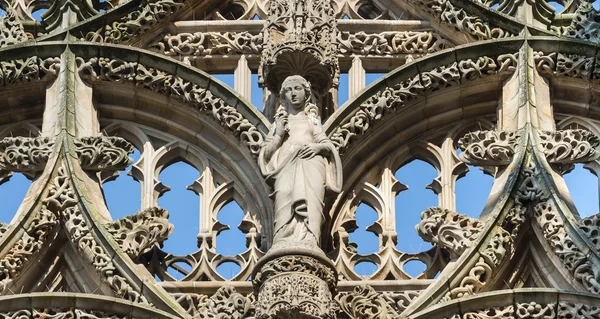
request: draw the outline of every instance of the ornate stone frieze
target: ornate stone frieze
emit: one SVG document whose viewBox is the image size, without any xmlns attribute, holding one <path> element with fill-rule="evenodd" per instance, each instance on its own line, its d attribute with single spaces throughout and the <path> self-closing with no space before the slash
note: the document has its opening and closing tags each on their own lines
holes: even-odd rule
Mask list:
<svg viewBox="0 0 600 319">
<path fill-rule="evenodd" d="M 58 220 L 55 215 L 44 206 L 40 208 L 22 236 L 0 260 L 0 292 L 5 291 L 18 276 L 27 262 L 32 261 L 43 246 L 48 238 L 53 236 L 58 224 Z"/>
<path fill-rule="evenodd" d="M 263 34 L 253 34 L 244 30 L 243 32 L 207 32 L 181 33 L 173 35 L 165 35 L 162 40 L 151 45 L 150 47 L 169 56 L 196 56 L 219 55 L 242 54 L 260 54 L 263 46 Z"/>
<path fill-rule="evenodd" d="M 559 215 L 551 204 L 543 202 L 534 207 L 534 214 L 542 230 L 544 236 L 554 250 L 554 252 L 563 263 L 564 267 L 571 273 L 574 279 L 590 292 L 596 294 L 600 293 L 600 273 L 598 273 L 597 268 L 588 257 L 574 242 L 565 228 L 565 222 Z"/>
<path fill-rule="evenodd" d="M 145 304 L 150 304 L 147 300 L 140 292 L 133 288 L 128 279 L 120 275 L 112 260 L 113 258 L 108 254 L 103 246 L 98 243 L 91 230 L 78 204 L 78 200 L 71 184 L 71 177 L 67 174 L 67 169 L 64 164 L 59 167 L 51 185 L 47 197 L 43 200 L 54 213 L 60 216 L 65 229 L 69 235 L 69 239 L 85 258 L 89 263 L 93 265 L 102 278 L 112 289 L 116 296 L 134 302 Z"/>
<path fill-rule="evenodd" d="M 592 42 L 597 44 L 600 40 L 600 23 L 598 17 L 600 16 L 600 12 L 594 9 L 592 2 L 587 2 L 583 1 L 578 7 L 574 17 L 570 25 L 565 29 L 563 34 L 567 36 Z"/>
<path fill-rule="evenodd" d="M 313 91 L 319 95 L 326 93 L 332 85 L 337 86 L 339 74 L 337 37 L 338 29 L 333 9 L 329 0 L 308 0 L 304 1 L 290 0 L 271 0 L 267 20 L 263 30 L 264 42 L 259 73 L 261 83 L 273 92 L 279 92 L 281 84 L 286 77 L 293 75 L 301 75 L 311 83 Z"/>
<path fill-rule="evenodd" d="M 441 37 L 438 33 L 426 31 L 404 31 L 392 32 L 370 33 L 361 31 L 357 32 L 338 32 L 339 53 L 346 54 L 375 55 L 379 56 L 405 54 L 425 54 L 439 51 L 453 46 L 452 43 Z"/>
<path fill-rule="evenodd" d="M 548 53 L 540 52 L 535 52 L 534 58 L 534 62 L 538 72 L 545 77 L 563 77 L 586 80 L 594 77 L 593 76 L 594 66 L 597 60 L 592 56 L 572 54 L 566 54 L 558 52 L 552 52 Z"/>
<path fill-rule="evenodd" d="M 470 165 L 487 166 L 498 166 L 510 164 L 515 153 L 518 136 L 517 132 L 489 131 L 476 131 L 468 133 L 458 141 L 458 145 L 463 152 L 458 156 L 462 161 Z"/>
<path fill-rule="evenodd" d="M 568 302 L 563 302 L 558 303 L 557 318 L 561 319 L 578 318 L 600 318 L 600 306 L 588 305 L 582 303 Z"/>
<path fill-rule="evenodd" d="M 4 312 L 0 315 L 4 318 L 35 319 L 36 318 L 61 319 L 65 318 L 100 319 L 125 319 L 130 317 L 127 315 L 119 315 L 112 313 L 101 311 L 78 308 L 67 308 L 53 307 L 49 305 L 47 308 L 30 308 L 6 312 Z"/>
<path fill-rule="evenodd" d="M 158 23 L 162 21 L 179 10 L 184 4 L 185 0 L 146 0 L 143 5 L 117 20 L 93 32 L 88 32 L 82 40 L 93 42 L 118 43 L 126 43 L 140 35 Z"/>
<path fill-rule="evenodd" d="M 110 224 L 106 225 L 107 229 L 114 237 L 117 242 L 121 247 L 133 260 L 150 249 L 154 244 L 164 242 L 173 231 L 174 227 L 168 221 L 169 213 L 165 210 L 158 207 L 152 207 L 135 214 L 119 219 Z"/>
<path fill-rule="evenodd" d="M 493 25 L 479 17 L 470 14 L 463 9 L 455 5 L 449 0 L 412 0 L 409 2 L 413 3 L 430 14 L 435 19 L 451 26 L 459 31 L 468 33 L 478 40 L 495 39 L 514 36 L 512 33 L 499 27 Z"/>
<path fill-rule="evenodd" d="M 21 137 L 8 137 L 0 140 L 0 170 L 24 172 L 35 172 L 43 170 L 52 152 L 54 144 L 54 139 L 47 137 L 37 137 L 33 138 Z"/>
<path fill-rule="evenodd" d="M 250 150 L 253 155 L 257 156 L 264 137 L 257 128 L 251 123 L 234 107 L 228 104 L 221 98 L 214 96 L 212 92 L 178 76 L 169 74 L 163 71 L 147 67 L 136 62 L 129 62 L 117 59 L 102 58 L 92 58 L 86 61 L 81 58 L 77 58 L 79 72 L 82 78 L 94 81 L 103 80 L 117 82 L 129 82 L 156 92 L 166 94 L 190 104 L 211 116 L 221 124 L 231 130 Z"/>
<path fill-rule="evenodd" d="M 36 56 L 33 56 L 21 59 L 0 61 L 0 87 L 7 87 L 11 85 L 32 82 L 56 76 L 60 67 L 60 59 L 57 57 L 53 57 L 41 59 Z"/>
<path fill-rule="evenodd" d="M 223 286 L 218 289 L 214 295 L 210 297 L 202 294 L 196 294 L 176 293 L 172 295 L 177 301 L 188 313 L 192 318 L 197 319 L 225 318 L 238 319 L 252 317 L 254 313 L 254 307 L 252 298 L 236 292 L 236 289 L 230 286 Z"/>
<path fill-rule="evenodd" d="M 352 318 L 397 318 L 415 298 L 419 296 L 419 291 L 385 292 L 378 292 L 368 285 L 360 285 L 355 287 L 352 292 L 342 292 L 337 294 L 335 299 L 339 306 L 339 310 Z"/>
<path fill-rule="evenodd" d="M 582 219 L 577 222 L 579 227 L 582 231 L 600 251 L 600 213 L 592 216 L 588 217 Z"/>
<path fill-rule="evenodd" d="M 416 227 L 416 231 L 425 241 L 430 242 L 444 249 L 449 252 L 452 259 L 457 259 L 478 237 L 483 227 L 483 223 L 478 220 L 449 210 L 436 207 L 432 207 L 421 213 L 421 221 Z"/>
<path fill-rule="evenodd" d="M 276 255 L 266 255 L 260 263 L 255 268 L 253 275 L 253 284 L 258 296 L 256 314 L 257 318 L 279 318 L 291 316 L 298 316 L 298 318 L 335 318 L 335 303 L 332 299 L 332 294 L 337 283 L 335 270 L 326 256 L 317 257 L 314 252 L 309 255 L 297 255 L 298 251 L 291 248 L 287 254 L 280 249 Z"/>
<path fill-rule="evenodd" d="M 28 39 L 23 27 L 22 23 L 19 21 L 17 16 L 12 8 L 10 8 L 6 11 L 6 15 L 4 17 L 0 17 L 0 48 L 11 45 L 21 42 L 27 41 Z"/>
<path fill-rule="evenodd" d="M 97 136 L 95 137 L 86 137 L 74 140 L 76 154 L 78 155 L 81 166 L 85 170 L 99 171 L 110 170 L 120 170 L 124 169 L 132 163 L 132 159 L 127 156 L 134 152 L 134 146 L 122 138 L 111 136 Z"/>
<path fill-rule="evenodd" d="M 513 73 L 517 64 L 516 54 L 505 54 L 494 58 L 484 56 L 474 60 L 469 59 L 438 67 L 430 71 L 424 71 L 397 84 L 386 87 L 364 101 L 354 114 L 342 122 L 330 134 L 330 139 L 339 148 L 341 153 L 359 136 L 363 134 L 386 115 L 401 109 L 420 97 L 426 92 L 452 86 L 464 81 L 479 79 L 500 73 Z"/>
<path fill-rule="evenodd" d="M 540 140 L 540 145 L 547 158 L 548 162 L 553 163 L 567 164 L 576 163 L 589 162 L 598 159 L 600 154 L 596 149 L 600 142 L 599 138 L 595 134 L 590 131 L 581 129 L 573 130 L 562 130 L 554 132 L 539 132 Z"/>
</svg>

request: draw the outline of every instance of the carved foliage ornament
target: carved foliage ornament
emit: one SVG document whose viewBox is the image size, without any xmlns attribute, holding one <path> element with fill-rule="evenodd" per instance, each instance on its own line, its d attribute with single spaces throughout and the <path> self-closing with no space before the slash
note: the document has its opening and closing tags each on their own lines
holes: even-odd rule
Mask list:
<svg viewBox="0 0 600 319">
<path fill-rule="evenodd" d="M 106 170 L 120 170 L 126 168 L 133 161 L 127 156 L 134 151 L 133 145 L 128 142 L 124 139 L 119 137 L 114 137 L 99 136 L 95 137 L 86 137 L 74 140 L 78 157 L 82 167 L 85 170 L 101 171 Z"/>
<path fill-rule="evenodd" d="M 0 169 L 9 171 L 28 172 L 42 171 L 44 168 L 53 149 L 54 143 L 54 139 L 47 137 L 37 137 L 33 138 L 19 137 L 8 137 L 0 140 Z"/>
<path fill-rule="evenodd" d="M 186 0 L 148 0 L 140 8 L 135 10 L 115 21 L 93 32 L 88 32 L 83 40 L 94 42 L 119 43 L 125 43 L 135 38 L 180 9 Z"/>
<path fill-rule="evenodd" d="M 102 278 L 112 289 L 116 296 L 137 303 L 149 304 L 145 297 L 132 287 L 128 280 L 124 277 L 120 275 L 113 262 L 112 257 L 106 251 L 97 241 L 92 232 L 78 204 L 79 200 L 77 199 L 71 184 L 71 178 L 68 174 L 67 169 L 64 164 L 59 167 L 51 185 L 47 197 L 42 200 L 54 213 L 60 216 L 64 225 L 65 229 L 69 235 L 69 239 L 81 254 L 89 263 L 93 265 Z"/>
<path fill-rule="evenodd" d="M 180 305 L 195 319 L 203 319 L 224 318 L 239 319 L 247 317 L 252 315 L 254 311 L 252 298 L 248 297 L 236 292 L 235 288 L 228 286 L 223 286 L 218 289 L 214 295 L 210 297 L 200 294 L 195 294 L 177 293 L 173 295 Z"/>
<path fill-rule="evenodd" d="M 493 58 L 484 56 L 475 60 L 469 59 L 438 67 L 430 71 L 422 72 L 399 83 L 382 89 L 362 103 L 358 111 L 338 125 L 330 134 L 330 139 L 339 148 L 341 153 L 360 135 L 364 134 L 367 130 L 387 114 L 398 110 L 408 105 L 426 92 L 453 86 L 461 82 L 483 78 L 496 74 L 506 72 L 510 73 L 514 72 L 517 62 L 516 54 L 506 54 Z"/>
<path fill-rule="evenodd" d="M 448 251 L 453 259 L 457 259 L 469 247 L 470 247 L 477 238 L 484 225 L 480 221 L 461 214 L 437 207 L 432 207 L 421 213 L 421 221 L 416 227 L 416 231 L 425 241 L 430 242 Z"/>
<path fill-rule="evenodd" d="M 519 135 L 515 132 L 487 131 L 474 131 L 466 134 L 463 138 L 459 139 L 458 144 L 462 152 L 459 157 L 462 161 L 470 165 L 487 166 L 494 166 L 507 165 L 511 162 L 516 149 L 516 143 Z"/>
<path fill-rule="evenodd" d="M 173 35 L 165 35 L 162 40 L 149 46 L 168 56 L 196 56 L 240 54 L 257 54 L 261 53 L 263 44 L 263 34 L 252 34 L 249 32 L 246 31 L 242 32 L 209 32 L 181 33 Z"/>
<path fill-rule="evenodd" d="M 25 32 L 22 24 L 19 20 L 13 9 L 9 7 L 4 17 L 0 17 L 0 48 L 6 46 L 11 45 L 28 40 L 28 38 Z"/>
<path fill-rule="evenodd" d="M 413 54 L 425 54 L 439 51 L 454 46 L 450 42 L 444 39 L 438 34 L 434 32 L 424 31 L 404 31 L 394 32 L 368 33 L 362 31 L 358 32 L 340 32 L 338 35 L 339 51 L 343 54 L 382 55 Z"/>
<path fill-rule="evenodd" d="M 168 222 L 168 212 L 162 208 L 156 207 L 152 207 L 135 214 L 119 219 L 110 224 L 106 225 L 107 229 L 114 237 L 117 242 L 126 253 L 133 259 L 148 251 L 156 243 L 162 243 L 173 232 L 174 226 Z"/>
<path fill-rule="evenodd" d="M 110 59 L 102 58 L 92 58 L 86 61 L 81 58 L 77 58 L 78 70 L 82 78 L 94 81 L 103 80 L 117 82 L 128 82 L 144 87 L 153 91 L 169 95 L 174 98 L 181 100 L 210 115 L 221 124 L 231 130 L 249 149 L 254 156 L 258 155 L 259 150 L 263 140 L 263 136 L 257 128 L 232 106 L 227 104 L 224 100 L 216 96 L 210 91 L 199 86 L 178 76 L 169 74 L 163 71 L 147 67 L 136 62 L 128 62 L 117 59 Z"/>
<path fill-rule="evenodd" d="M 470 33 L 475 39 L 482 40 L 495 39 L 514 36 L 513 34 L 499 27 L 490 26 L 488 22 L 483 20 L 479 17 L 471 15 L 463 9 L 455 6 L 450 0 L 410 0 L 414 3 L 433 16 L 437 20 L 450 25 L 460 31 Z"/>
<path fill-rule="evenodd" d="M 338 304 L 341 311 L 352 318 L 397 318 L 415 298 L 419 296 L 419 291 L 383 292 L 378 292 L 368 285 L 361 285 L 355 287 L 352 292 L 342 292 L 337 294 L 335 299 Z"/>
<path fill-rule="evenodd" d="M 592 2 L 584 1 L 579 5 L 574 18 L 569 26 L 564 31 L 564 35 L 579 39 L 587 40 L 591 42 L 598 43 L 600 40 L 600 23 L 598 19 L 600 12 L 594 9 Z"/>
<path fill-rule="evenodd" d="M 51 57 L 43 59 L 39 58 L 36 56 L 31 56 L 31 57 L 20 59 L 0 61 L 0 87 L 24 83 L 46 79 L 56 76 L 60 67 L 60 58 L 56 57 Z"/>
<path fill-rule="evenodd" d="M 550 163 L 560 163 L 567 164 L 574 163 L 589 162 L 598 159 L 600 154 L 596 149 L 600 142 L 599 138 L 593 133 L 587 130 L 578 129 L 572 130 L 562 130 L 554 132 L 539 132 L 540 144 L 547 159 Z"/>
</svg>

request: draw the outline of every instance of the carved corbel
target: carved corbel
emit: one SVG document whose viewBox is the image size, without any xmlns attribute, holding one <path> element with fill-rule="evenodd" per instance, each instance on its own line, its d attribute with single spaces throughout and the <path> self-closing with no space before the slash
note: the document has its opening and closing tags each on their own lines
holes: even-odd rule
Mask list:
<svg viewBox="0 0 600 319">
<path fill-rule="evenodd" d="M 162 208 L 156 207 L 152 207 L 137 213 L 115 221 L 111 224 L 107 224 L 106 227 L 113 236 L 124 252 L 134 259 L 151 249 L 154 244 L 163 242 L 172 233 L 174 229 L 173 225 L 168 222 L 169 213 Z"/>
<path fill-rule="evenodd" d="M 120 170 L 124 169 L 132 163 L 132 159 L 127 156 L 134 151 L 133 145 L 128 142 L 124 139 L 119 137 L 113 137 L 99 136 L 97 137 L 85 137 L 74 141 L 76 148 L 76 154 L 78 155 L 81 165 L 84 170 L 97 171 L 105 171 Z"/>
<path fill-rule="evenodd" d="M 416 227 L 417 233 L 426 241 L 434 244 L 449 252 L 452 259 L 457 259 L 477 238 L 483 228 L 483 224 L 478 220 L 449 210 L 436 207 L 432 207 L 421 213 L 421 221 Z"/>
<path fill-rule="evenodd" d="M 43 170 L 53 149 L 54 143 L 54 139 L 47 137 L 36 137 L 32 138 L 22 137 L 8 137 L 0 140 L 0 170 L 19 172 L 38 172 Z"/>
<path fill-rule="evenodd" d="M 489 131 L 474 131 L 466 134 L 463 138 L 459 139 L 458 144 L 462 152 L 458 157 L 467 164 L 481 166 L 504 166 L 510 164 L 515 153 L 518 136 L 517 132 Z"/>
</svg>

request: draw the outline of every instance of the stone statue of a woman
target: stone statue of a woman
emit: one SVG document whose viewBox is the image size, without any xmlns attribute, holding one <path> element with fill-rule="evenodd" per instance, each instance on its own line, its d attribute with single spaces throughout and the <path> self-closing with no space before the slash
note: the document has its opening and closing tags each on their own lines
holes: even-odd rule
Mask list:
<svg viewBox="0 0 600 319">
<path fill-rule="evenodd" d="M 342 169 L 339 153 L 322 129 L 316 105 L 310 102 L 311 93 L 310 82 L 298 75 L 286 77 L 281 87 L 280 98 L 282 105 L 275 116 L 275 120 L 259 155 L 259 166 L 268 183 L 272 186 L 275 212 L 273 248 L 300 247 L 318 249 L 321 235 L 321 228 L 324 221 L 324 199 L 326 190 L 339 192 L 342 185 Z"/>
</svg>

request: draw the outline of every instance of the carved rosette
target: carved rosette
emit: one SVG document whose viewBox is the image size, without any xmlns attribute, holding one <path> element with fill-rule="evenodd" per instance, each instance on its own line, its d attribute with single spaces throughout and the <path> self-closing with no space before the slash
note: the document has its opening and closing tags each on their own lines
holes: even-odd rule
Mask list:
<svg viewBox="0 0 600 319">
<path fill-rule="evenodd" d="M 256 318 L 335 318 L 336 307 L 333 297 L 337 283 L 337 275 L 333 264 L 322 254 L 297 249 L 288 251 L 282 249 L 265 256 L 257 265 L 252 276 L 255 292 L 257 299 Z"/>
<path fill-rule="evenodd" d="M 325 0 L 271 0 L 269 8 L 268 21 L 263 30 L 264 40 L 263 51 L 259 73 L 262 77 L 261 84 L 267 87 L 273 92 L 279 92 L 280 85 L 287 76 L 294 75 L 301 75 L 311 83 L 315 93 L 320 95 L 327 92 L 332 85 L 337 86 L 337 80 L 339 76 L 339 67 L 336 55 L 338 51 L 337 38 L 338 31 L 334 13 L 330 2 Z"/>
</svg>

